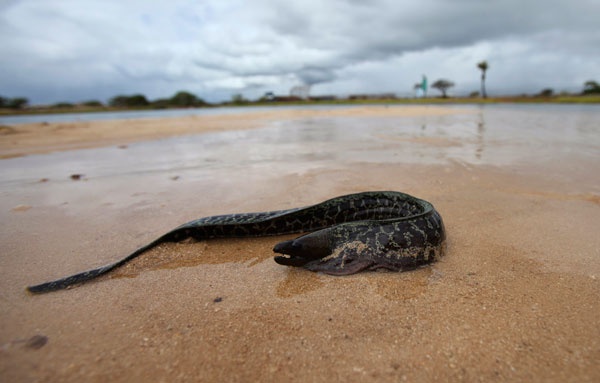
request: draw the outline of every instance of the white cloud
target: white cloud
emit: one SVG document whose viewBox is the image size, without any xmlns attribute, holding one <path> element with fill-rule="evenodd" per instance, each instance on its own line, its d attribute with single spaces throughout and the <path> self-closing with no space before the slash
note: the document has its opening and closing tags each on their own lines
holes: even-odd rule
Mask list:
<svg viewBox="0 0 600 383">
<path fill-rule="evenodd" d="M 485 58 L 490 64 L 488 89 L 491 94 L 533 92 L 546 88 L 580 90 L 583 82 L 598 75 L 600 35 L 596 19 L 600 11 L 599 3 L 585 0 L 509 1 L 495 2 L 426 0 L 417 2 L 389 0 L 353 1 L 320 1 L 218 0 L 199 2 L 176 0 L 160 2 L 138 0 L 118 1 L 93 1 L 89 0 L 59 1 L 22 0 L 0 3 L 0 43 L 3 48 L 3 58 L 0 62 L 0 94 L 10 97 L 25 96 L 36 102 L 77 101 L 94 98 L 105 99 L 120 93 L 144 93 L 150 98 L 166 97 L 184 88 L 214 102 L 241 91 L 247 97 L 257 97 L 269 89 L 283 94 L 300 82 L 313 84 L 313 93 L 337 93 L 395 92 L 404 95 L 411 94 L 413 84 L 425 73 L 430 79 L 447 78 L 457 83 L 452 92 L 463 94 L 479 89 L 479 74 L 475 64 Z"/>
</svg>

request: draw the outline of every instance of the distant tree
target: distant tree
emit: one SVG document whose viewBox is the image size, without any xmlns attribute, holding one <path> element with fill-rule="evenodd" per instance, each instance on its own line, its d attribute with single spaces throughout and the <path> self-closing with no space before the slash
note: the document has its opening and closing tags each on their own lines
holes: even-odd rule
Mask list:
<svg viewBox="0 0 600 383">
<path fill-rule="evenodd" d="M 554 94 L 554 90 L 550 88 L 544 88 L 538 95 L 541 97 L 550 97 Z"/>
<path fill-rule="evenodd" d="M 19 97 L 17 98 L 7 99 L 5 102 L 5 107 L 7 107 L 13 109 L 20 109 L 27 106 L 28 102 L 28 98 Z"/>
<path fill-rule="evenodd" d="M 487 98 L 487 95 L 485 87 L 486 71 L 487 71 L 489 67 L 487 61 L 482 61 L 477 64 L 477 67 L 482 71 L 481 78 L 481 94 L 483 98 Z"/>
<path fill-rule="evenodd" d="M 129 102 L 130 106 L 145 106 L 149 105 L 149 102 L 144 95 L 138 94 L 136 94 L 129 97 Z"/>
<path fill-rule="evenodd" d="M 470 99 L 471 98 L 476 98 L 480 97 L 480 92 L 478 91 L 474 91 L 469 94 Z"/>
<path fill-rule="evenodd" d="M 115 96 L 108 101 L 108 104 L 113 107 L 125 107 L 127 104 L 127 96 Z"/>
<path fill-rule="evenodd" d="M 239 94 L 236 94 L 232 95 L 232 103 L 236 105 L 240 105 L 245 104 L 248 102 L 243 96 L 244 95 L 237 93 Z"/>
<path fill-rule="evenodd" d="M 120 95 L 112 98 L 108 102 L 110 106 L 115 107 L 127 107 L 128 105 L 128 96 L 124 96 Z"/>
<path fill-rule="evenodd" d="M 435 88 L 442 92 L 442 96 L 443 98 L 447 98 L 447 93 L 446 95 L 447 90 L 455 85 L 454 83 L 448 80 L 443 79 L 439 79 L 430 86 L 433 88 Z"/>
<path fill-rule="evenodd" d="M 148 106 L 149 103 L 145 96 L 141 94 L 135 94 L 131 96 L 120 95 L 114 97 L 109 100 L 109 105 L 115 107 L 135 107 Z"/>
<path fill-rule="evenodd" d="M 7 99 L 1 96 L 0 97 L 0 108 L 4 108 L 6 106 L 7 100 Z"/>
<path fill-rule="evenodd" d="M 171 100 L 170 99 L 160 98 L 162 99 L 157 99 L 153 101 L 152 100 L 151 106 L 156 109 L 164 109 L 168 108 L 171 104 Z"/>
<path fill-rule="evenodd" d="M 89 107 L 101 107 L 103 106 L 102 102 L 95 100 L 91 100 L 83 102 L 82 101 L 81 105 Z"/>
<path fill-rule="evenodd" d="M 186 91 L 178 91 L 170 100 L 170 104 L 174 106 L 181 107 L 201 106 L 206 104 L 206 102 L 200 98 L 193 94 Z"/>
<path fill-rule="evenodd" d="M 600 94 L 600 84 L 593 80 L 589 80 L 584 83 L 584 87 L 583 94 Z"/>
</svg>

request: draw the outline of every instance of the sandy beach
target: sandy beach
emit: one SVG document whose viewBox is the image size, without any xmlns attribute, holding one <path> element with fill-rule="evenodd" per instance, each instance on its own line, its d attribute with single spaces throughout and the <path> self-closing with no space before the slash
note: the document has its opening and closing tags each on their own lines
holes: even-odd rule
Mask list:
<svg viewBox="0 0 600 383">
<path fill-rule="evenodd" d="M 275 110 L 237 114 L 171 118 L 12 125 L 1 134 L 0 229 L 0 381 L 12 382 L 197 381 L 328 382 L 336 381 L 429 382 L 483 381 L 514 382 L 600 382 L 600 145 L 597 108 L 543 107 L 401 107 L 371 106 L 328 110 Z M 109 276 L 76 288 L 38 296 L 27 295 L 24 287 L 113 262 L 184 222 L 210 215 L 283 209 L 313 204 L 338 195 L 369 190 L 399 190 L 432 202 L 443 217 L 448 235 L 446 256 L 432 265 L 405 273 L 367 272 L 345 277 L 334 277 L 279 265 L 273 261 L 272 245 L 290 236 L 161 245 Z"/>
</svg>

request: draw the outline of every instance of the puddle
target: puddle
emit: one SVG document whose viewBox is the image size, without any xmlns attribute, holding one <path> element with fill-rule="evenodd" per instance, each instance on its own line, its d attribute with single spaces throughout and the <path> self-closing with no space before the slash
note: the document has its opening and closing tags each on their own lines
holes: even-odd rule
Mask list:
<svg viewBox="0 0 600 383">
<path fill-rule="evenodd" d="M 164 175 L 164 182 L 181 179 L 199 179 L 225 175 L 232 170 L 259 168 L 266 172 L 288 172 L 317 167 L 325 167 L 341 163 L 393 163 L 442 164 L 453 161 L 474 165 L 487 165 L 500 166 L 525 164 L 529 166 L 554 161 L 565 156 L 587 160 L 595 159 L 600 146 L 596 124 L 600 117 L 600 108 L 593 106 L 587 108 L 543 105 L 526 109 L 495 108 L 490 106 L 465 108 L 463 113 L 435 116 L 377 117 L 311 117 L 266 123 L 258 130 L 230 131 L 172 138 L 128 145 L 126 149 L 113 147 L 70 151 L 2 160 L 1 183 L 6 187 L 21 183 L 50 182 L 68 182 L 71 174 L 85 174 L 88 180 L 110 177 L 124 178 L 142 175 Z"/>
</svg>

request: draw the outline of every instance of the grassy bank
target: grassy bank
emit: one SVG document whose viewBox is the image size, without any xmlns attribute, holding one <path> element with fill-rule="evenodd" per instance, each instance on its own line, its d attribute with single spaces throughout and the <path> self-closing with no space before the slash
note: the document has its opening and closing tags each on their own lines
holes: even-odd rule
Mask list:
<svg viewBox="0 0 600 383">
<path fill-rule="evenodd" d="M 521 96 L 493 97 L 484 99 L 478 98 L 454 97 L 443 98 L 437 97 L 423 98 L 351 99 L 316 100 L 284 101 L 280 102 L 266 101 L 215 104 L 205 107 L 214 107 L 274 106 L 317 105 L 363 105 L 376 104 L 399 105 L 440 104 L 484 104 L 507 103 L 546 103 L 569 104 L 600 104 L 600 95 L 587 96 L 567 95 L 546 97 L 534 96 Z M 46 107 L 40 106 L 33 106 L 20 109 L 0 109 L 0 115 L 26 115 L 37 114 L 84 113 L 155 110 L 152 106 L 132 108 L 123 108 L 103 106 Z"/>
</svg>

